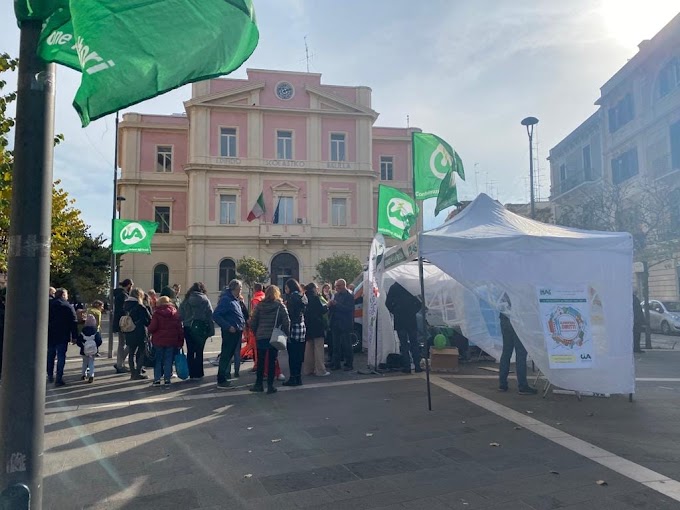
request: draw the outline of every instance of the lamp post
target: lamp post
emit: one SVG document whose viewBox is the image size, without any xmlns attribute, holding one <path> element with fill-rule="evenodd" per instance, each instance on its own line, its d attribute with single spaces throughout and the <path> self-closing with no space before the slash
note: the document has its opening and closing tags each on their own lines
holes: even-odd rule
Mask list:
<svg viewBox="0 0 680 510">
<path fill-rule="evenodd" d="M 534 192 L 533 169 L 533 136 L 534 126 L 540 121 L 535 117 L 526 117 L 520 123 L 526 127 L 529 140 L 530 170 L 530 196 L 531 218 L 535 220 L 535 199 Z"/>
</svg>

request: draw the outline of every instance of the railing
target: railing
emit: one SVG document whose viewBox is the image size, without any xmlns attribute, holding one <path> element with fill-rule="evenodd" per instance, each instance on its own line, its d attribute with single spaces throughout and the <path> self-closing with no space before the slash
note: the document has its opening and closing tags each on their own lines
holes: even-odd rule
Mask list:
<svg viewBox="0 0 680 510">
<path fill-rule="evenodd" d="M 552 186 L 552 196 L 557 196 L 563 194 L 584 183 L 590 183 L 598 180 L 602 177 L 593 169 L 588 172 L 580 172 L 575 175 L 572 175 L 566 179 L 557 183 Z"/>
</svg>

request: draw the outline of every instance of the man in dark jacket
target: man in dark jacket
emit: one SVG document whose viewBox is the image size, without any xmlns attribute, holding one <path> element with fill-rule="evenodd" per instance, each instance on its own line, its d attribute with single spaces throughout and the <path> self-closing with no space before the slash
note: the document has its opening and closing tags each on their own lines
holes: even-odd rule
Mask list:
<svg viewBox="0 0 680 510">
<path fill-rule="evenodd" d="M 353 316 L 354 312 L 354 296 L 347 290 L 345 279 L 340 279 L 335 282 L 335 288 L 336 292 L 333 298 L 328 304 L 330 312 L 330 327 L 333 338 L 333 350 L 331 366 L 332 371 L 341 369 L 341 356 L 345 362 L 344 370 L 349 371 L 353 369 L 353 354 L 351 338 L 351 334 L 354 322 Z"/>
<path fill-rule="evenodd" d="M 236 348 L 240 349 L 243 330 L 245 326 L 245 321 L 239 300 L 242 287 L 241 281 L 233 279 L 229 284 L 228 288 L 224 290 L 220 296 L 218 304 L 213 313 L 213 320 L 221 329 L 222 342 L 217 380 L 217 387 L 221 389 L 227 388 L 231 385 L 227 377 L 228 373 L 228 368 L 234 355 Z"/>
<path fill-rule="evenodd" d="M 397 333 L 400 343 L 400 349 L 402 357 L 402 372 L 411 374 L 411 359 L 412 357 L 416 372 L 421 372 L 420 363 L 420 347 L 417 336 L 417 323 L 416 316 L 418 312 L 422 307 L 421 302 L 398 283 L 394 283 L 389 290 L 386 299 L 386 307 L 393 316 L 394 329 Z"/>
<path fill-rule="evenodd" d="M 635 293 L 633 295 L 633 313 L 634 317 L 633 328 L 633 345 L 635 353 L 645 353 L 641 349 L 641 336 L 645 323 L 645 317 L 643 309 L 639 300 Z"/>
<path fill-rule="evenodd" d="M 68 290 L 61 288 L 56 291 L 54 299 L 50 301 L 49 308 L 48 333 L 48 343 L 47 374 L 49 382 L 54 382 L 57 387 L 65 385 L 63 378 L 63 374 L 66 358 L 66 354 L 69 341 L 75 341 L 78 337 L 76 311 L 68 301 Z M 57 361 L 57 368 L 56 381 L 54 377 L 54 360 L 56 355 Z"/>
<path fill-rule="evenodd" d="M 125 279 L 119 283 L 119 287 L 114 290 L 114 302 L 113 325 L 112 323 L 113 332 L 118 334 L 117 363 L 113 366 L 117 373 L 124 373 L 129 371 L 125 366 L 125 360 L 128 355 L 128 349 L 126 345 L 124 334 L 120 330 L 119 322 L 124 313 L 124 304 L 134 284 L 131 279 Z"/>
</svg>

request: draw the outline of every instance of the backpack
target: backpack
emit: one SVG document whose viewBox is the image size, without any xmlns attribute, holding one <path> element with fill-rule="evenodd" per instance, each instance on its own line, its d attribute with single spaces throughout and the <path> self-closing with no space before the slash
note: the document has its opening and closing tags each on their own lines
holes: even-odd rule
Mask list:
<svg viewBox="0 0 680 510">
<path fill-rule="evenodd" d="M 210 326 L 208 322 L 203 320 L 193 319 L 190 326 L 191 335 L 194 339 L 199 340 L 203 340 L 207 339 L 210 335 Z"/>
<path fill-rule="evenodd" d="M 121 317 L 119 321 L 119 327 L 121 332 L 125 333 L 129 333 L 135 330 L 136 326 L 132 318 L 129 313 L 127 313 Z"/>
<path fill-rule="evenodd" d="M 80 324 L 84 324 L 86 320 L 87 315 L 87 311 L 84 309 L 78 309 L 76 312 L 77 318 L 77 322 Z"/>
<path fill-rule="evenodd" d="M 389 353 L 386 359 L 386 369 L 398 369 L 402 368 L 403 363 L 403 359 L 401 355 L 396 353 Z"/>
<path fill-rule="evenodd" d="M 98 349 L 95 339 L 95 335 L 91 335 L 89 336 L 83 336 L 84 342 L 83 347 L 83 351 L 86 356 L 93 356 L 97 353 Z"/>
</svg>

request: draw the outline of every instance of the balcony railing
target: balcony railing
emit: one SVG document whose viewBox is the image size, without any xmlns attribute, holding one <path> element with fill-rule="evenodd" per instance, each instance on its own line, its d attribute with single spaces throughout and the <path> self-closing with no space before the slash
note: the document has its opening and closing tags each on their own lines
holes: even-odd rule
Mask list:
<svg viewBox="0 0 680 510">
<path fill-rule="evenodd" d="M 601 177 L 598 171 L 592 169 L 586 173 L 582 171 L 570 176 L 566 179 L 552 185 L 551 195 L 555 197 L 563 194 L 584 183 L 590 183 L 599 180 Z"/>
</svg>

